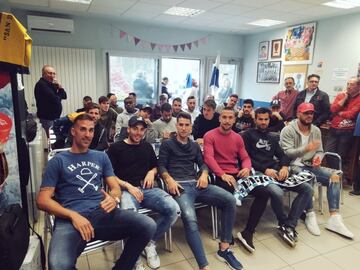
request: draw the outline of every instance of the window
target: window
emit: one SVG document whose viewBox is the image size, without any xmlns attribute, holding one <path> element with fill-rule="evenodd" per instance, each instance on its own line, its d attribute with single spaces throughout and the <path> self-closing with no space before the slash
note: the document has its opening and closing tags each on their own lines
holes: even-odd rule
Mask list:
<svg viewBox="0 0 360 270">
<path fill-rule="evenodd" d="M 236 93 L 237 93 L 236 89 L 237 85 L 237 65 L 235 64 L 220 64 L 219 71 L 219 87 L 218 89 L 214 89 L 212 95 L 214 95 L 217 104 L 221 104 L 227 101 L 227 99 L 231 94 Z M 210 73 L 210 77 L 211 79 L 211 75 Z M 211 71 L 212 73 L 212 68 Z"/>
</svg>

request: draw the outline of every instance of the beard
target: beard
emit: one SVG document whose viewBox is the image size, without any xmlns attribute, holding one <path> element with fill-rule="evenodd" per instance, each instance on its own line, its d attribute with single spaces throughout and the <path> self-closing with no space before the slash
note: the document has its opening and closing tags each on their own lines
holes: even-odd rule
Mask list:
<svg viewBox="0 0 360 270">
<path fill-rule="evenodd" d="M 299 118 L 299 120 L 301 123 L 303 125 L 308 127 L 311 126 L 312 122 L 312 121 L 308 123 L 309 122 L 307 122 L 303 119 Z"/>
</svg>

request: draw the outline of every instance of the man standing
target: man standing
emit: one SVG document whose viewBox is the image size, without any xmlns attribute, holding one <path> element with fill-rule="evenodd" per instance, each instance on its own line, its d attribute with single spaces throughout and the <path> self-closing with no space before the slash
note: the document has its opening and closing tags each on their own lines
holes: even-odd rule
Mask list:
<svg viewBox="0 0 360 270">
<path fill-rule="evenodd" d="M 330 217 L 324 228 L 349 238 L 354 238 L 353 233 L 347 229 L 343 222 L 341 215 L 339 213 L 340 189 L 340 179 L 339 172 L 335 170 L 327 168 L 321 166 L 321 162 L 323 155 L 323 149 L 321 139 L 321 133 L 319 128 L 312 124 L 315 110 L 314 105 L 310 103 L 301 103 L 297 108 L 297 119 L 284 128 L 280 135 L 280 144 L 286 155 L 292 159 L 291 163 L 291 170 L 296 173 L 304 169 L 313 173 L 316 177 L 317 181 L 328 188 L 327 195 Z M 305 220 L 305 224 L 310 233 L 316 235 L 320 235 L 320 230 L 317 223 L 315 214 L 313 210 L 312 199 L 305 208 L 307 212 Z"/>
<path fill-rule="evenodd" d="M 103 125 L 105 127 L 107 134 L 108 138 L 108 142 L 112 142 L 114 138 L 115 129 L 115 125 L 118 114 L 113 110 L 110 110 L 110 104 L 108 98 L 104 96 L 100 96 L 98 100 L 99 101 L 100 111 L 100 118 L 99 123 Z"/>
<path fill-rule="evenodd" d="M 166 94 L 169 99 L 171 98 L 171 94 L 168 91 L 167 84 L 168 86 L 169 79 L 166 77 L 165 76 L 162 80 L 161 85 L 161 94 Z"/>
<path fill-rule="evenodd" d="M 186 112 L 190 114 L 192 119 L 192 122 L 193 124 L 196 118 L 200 113 L 196 108 L 196 100 L 194 96 L 189 96 L 187 99 L 187 109 L 185 109 Z"/>
<path fill-rule="evenodd" d="M 195 119 L 192 132 L 194 138 L 198 144 L 203 145 L 203 137 L 208 131 L 218 127 L 219 125 L 219 113 L 215 111 L 216 107 L 216 105 L 215 101 L 211 99 L 207 99 L 204 103 L 202 109 L 202 114 L 201 114 Z"/>
<path fill-rule="evenodd" d="M 124 111 L 123 108 L 119 107 L 117 104 L 117 96 L 113 93 L 108 93 L 107 95 L 108 101 L 109 99 L 110 109 L 114 110 L 117 114 L 123 113 L 122 112 Z"/>
<path fill-rule="evenodd" d="M 154 129 L 157 131 L 159 139 L 160 138 L 164 139 L 168 139 L 172 136 L 170 135 L 176 133 L 176 118 L 172 116 L 172 108 L 170 104 L 166 103 L 161 106 L 161 118 L 155 121 L 153 124 Z"/>
<path fill-rule="evenodd" d="M 307 77 L 308 88 L 298 93 L 297 97 L 294 104 L 293 113 L 293 118 L 297 118 L 297 108 L 302 102 L 308 103 L 312 103 L 314 106 L 313 124 L 319 127 L 329 119 L 331 114 L 330 111 L 330 106 L 329 97 L 327 93 L 320 90 L 318 86 L 320 80 L 320 76 L 316 74 L 312 74 Z"/>
<path fill-rule="evenodd" d="M 177 97 L 178 98 L 174 98 L 172 102 L 172 116 L 176 118 L 178 114 L 182 111 L 182 102 L 181 98 Z"/>
<path fill-rule="evenodd" d="M 54 120 L 60 117 L 62 110 L 61 99 L 67 99 L 67 95 L 64 89 L 56 79 L 56 72 L 54 68 L 49 65 L 45 65 L 42 69 L 42 76 L 36 84 L 35 87 L 34 93 L 36 101 L 37 111 L 37 115 L 40 121 L 40 122 L 46 133 L 47 137 L 49 137 L 49 129 L 53 124 Z"/>
<path fill-rule="evenodd" d="M 195 202 L 202 202 L 208 205 L 213 205 L 221 209 L 221 219 L 222 229 L 220 239 L 219 249 L 217 253 L 218 258 L 229 265 L 231 269 L 239 270 L 243 268 L 241 264 L 235 257 L 229 247 L 232 240 L 232 229 L 234 224 L 235 212 L 235 198 L 230 194 L 220 188 L 208 183 L 208 170 L 202 158 L 202 154 L 199 145 L 189 139 L 191 132 L 191 116 L 186 113 L 182 112 L 178 115 L 176 124 L 177 132 L 176 136 L 163 142 L 160 148 L 159 161 L 159 172 L 166 183 L 168 187 L 169 192 L 174 195 L 181 209 L 181 216 L 184 226 L 186 239 L 195 257 L 199 268 L 203 270 L 208 270 L 210 269 L 201 240 L 196 215 L 194 204 Z M 195 169 L 195 164 L 199 167 L 200 173 L 198 178 Z"/>
<path fill-rule="evenodd" d="M 86 114 L 81 114 L 75 120 L 71 132 L 74 141 L 70 150 L 58 154 L 48 162 L 37 201 L 38 208 L 56 216 L 54 229 L 49 248 L 49 269 L 75 269 L 77 258 L 90 240 L 118 240 L 128 238 L 121 256 L 116 262 L 113 269 L 131 270 L 141 252 L 153 236 L 156 228 L 154 221 L 150 218 L 132 211 L 120 210 L 116 206 L 120 196 L 120 189 L 113 171 L 110 161 L 105 153 L 88 149 L 94 134 L 94 123 L 91 116 Z M 105 192 L 101 187 L 103 178 L 109 188 L 109 193 Z"/>
<path fill-rule="evenodd" d="M 155 269 L 160 267 L 160 260 L 155 248 L 155 242 L 163 236 L 175 222 L 180 214 L 180 210 L 178 205 L 171 196 L 164 191 L 158 188 L 154 188 L 154 184 L 157 173 L 157 158 L 152 147 L 149 143 L 142 140 L 145 134 L 147 126 L 145 119 L 139 116 L 132 116 L 128 123 L 128 137 L 124 140 L 115 143 L 111 145 L 107 153 L 114 169 L 115 175 L 119 178 L 118 182 L 123 191 L 121 198 L 121 208 L 126 209 L 138 210 L 141 206 L 156 211 L 161 215 L 156 219 L 157 229 L 153 237 L 145 249 L 148 264 L 150 268 Z M 140 258 L 136 264 L 142 264 Z"/>
<path fill-rule="evenodd" d="M 239 133 L 251 128 L 255 127 L 254 116 L 254 110 L 253 112 L 254 103 L 252 99 L 245 99 L 242 108 L 239 112 L 236 119 L 235 123 L 233 126 L 233 130 L 237 133 Z"/>
<path fill-rule="evenodd" d="M 290 159 L 285 155 L 278 142 L 274 137 L 269 134 L 268 126 L 269 126 L 271 111 L 267 108 L 258 108 L 255 112 L 255 120 L 256 128 L 248 130 L 242 134 L 245 143 L 246 149 L 251 159 L 252 166 L 255 170 L 273 178 L 279 182 L 283 182 L 288 178 L 289 172 L 288 167 L 290 163 Z M 292 204 L 288 215 L 284 214 L 283 199 L 284 192 L 279 186 L 270 184 L 266 187 L 270 192 L 272 208 L 277 217 L 279 223 L 278 232 L 285 242 L 294 247 L 297 240 L 297 233 L 295 229 L 297 225 L 298 220 L 309 203 L 312 198 L 313 191 L 311 185 L 307 183 L 303 183 L 294 187 L 286 187 L 285 189 L 298 193 Z"/>
<path fill-rule="evenodd" d="M 239 99 L 237 94 L 231 94 L 228 99 L 228 102 L 226 103 L 221 104 L 217 107 L 216 111 L 220 113 L 221 112 L 223 108 L 228 107 L 228 108 L 232 108 L 236 114 L 238 113 L 237 106 L 238 99 Z"/>
<path fill-rule="evenodd" d="M 279 100 L 280 102 L 280 112 L 284 113 L 286 118 L 284 120 L 288 121 L 292 119 L 293 117 L 293 107 L 298 94 L 298 91 L 294 88 L 295 82 L 293 77 L 286 77 L 284 81 L 285 89 L 277 93 L 272 99 L 275 100 Z"/>
<path fill-rule="evenodd" d="M 326 142 L 325 148 L 326 152 L 334 152 L 339 154 L 343 161 L 350 151 L 352 144 L 354 130 L 357 116 L 360 111 L 360 78 L 354 77 L 347 81 L 347 88 L 346 92 L 339 93 L 331 105 L 331 111 L 333 114 L 331 125 Z M 327 163 L 329 167 L 338 169 L 338 159 L 327 155 Z"/>
<path fill-rule="evenodd" d="M 124 103 L 125 111 L 117 116 L 115 128 L 115 137 L 119 137 L 117 136 L 121 133 L 122 129 L 126 129 L 128 126 L 128 122 L 131 117 L 137 114 L 139 110 L 136 108 L 135 107 L 135 102 L 133 98 L 129 96 L 124 99 Z M 118 140 L 117 138 L 114 140 Z"/>
</svg>

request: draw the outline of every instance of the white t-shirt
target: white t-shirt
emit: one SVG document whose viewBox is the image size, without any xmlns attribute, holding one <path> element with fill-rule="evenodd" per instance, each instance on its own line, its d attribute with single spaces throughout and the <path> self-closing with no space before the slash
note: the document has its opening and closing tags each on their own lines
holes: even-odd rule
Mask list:
<svg viewBox="0 0 360 270">
<path fill-rule="evenodd" d="M 304 135 L 301 133 L 300 132 L 301 138 L 301 145 L 302 147 L 308 144 L 309 142 L 309 138 L 310 134 L 308 135 Z M 304 164 L 302 162 L 302 157 L 299 157 L 295 159 L 292 163 L 292 165 L 300 166 L 304 166 Z"/>
</svg>

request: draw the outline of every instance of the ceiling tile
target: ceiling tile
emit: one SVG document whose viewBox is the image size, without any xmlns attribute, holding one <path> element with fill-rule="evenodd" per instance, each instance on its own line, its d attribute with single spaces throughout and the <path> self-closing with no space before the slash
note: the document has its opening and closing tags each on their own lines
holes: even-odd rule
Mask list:
<svg viewBox="0 0 360 270">
<path fill-rule="evenodd" d="M 186 20 L 186 17 L 180 16 L 175 16 L 164 14 L 162 14 L 154 18 L 155 21 L 162 22 L 176 23 L 179 22 Z"/>
<path fill-rule="evenodd" d="M 9 3 L 23 4 L 30 5 L 39 6 L 43 7 L 46 6 L 47 8 L 48 4 L 48 0 L 9 0 Z"/>
<path fill-rule="evenodd" d="M 225 5 L 218 7 L 215 8 L 210 11 L 223 14 L 234 15 L 234 16 L 242 14 L 249 11 L 254 10 L 254 8 L 245 6 L 234 5 L 230 4 L 225 4 Z"/>
<path fill-rule="evenodd" d="M 286 0 L 287 1 L 283 1 L 275 3 L 266 7 L 267 10 L 272 10 L 277 11 L 281 10 L 283 12 L 292 12 L 298 10 L 304 9 L 305 8 L 314 7 L 314 5 L 309 3 L 303 3 L 298 1 Z"/>
<path fill-rule="evenodd" d="M 212 9 L 214 8 L 222 5 L 222 3 L 206 0 L 195 0 L 197 1 L 191 0 L 187 0 L 182 2 L 177 6 L 183 7 L 195 9 L 206 10 Z"/>
<path fill-rule="evenodd" d="M 140 3 L 137 3 L 130 8 L 129 11 L 134 12 L 139 12 L 143 13 L 148 12 L 153 14 L 158 13 L 162 13 L 168 9 L 169 9 L 169 6 L 162 5 L 156 4 L 142 3 L 138 2 Z"/>
<path fill-rule="evenodd" d="M 50 0 L 49 3 L 49 7 L 52 9 L 68 10 L 73 11 L 82 11 L 84 12 L 88 10 L 89 6 L 90 5 L 85 4 L 69 2 L 64 1 Z"/>
<path fill-rule="evenodd" d="M 234 0 L 230 3 L 236 5 L 240 5 L 254 7 L 262 7 L 270 5 L 277 2 L 280 2 L 280 0 L 245 0 Z"/>
<path fill-rule="evenodd" d="M 126 9 L 132 6 L 137 2 L 139 1 L 133 0 L 92 0 L 91 5 L 90 3 L 90 8 L 105 8 L 103 7 L 112 8 L 117 8 Z"/>
<path fill-rule="evenodd" d="M 152 4 L 160 4 L 170 6 L 174 6 L 184 1 L 185 0 L 140 0 L 140 4 L 142 2 Z"/>
</svg>

